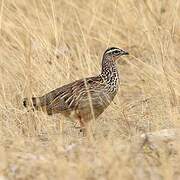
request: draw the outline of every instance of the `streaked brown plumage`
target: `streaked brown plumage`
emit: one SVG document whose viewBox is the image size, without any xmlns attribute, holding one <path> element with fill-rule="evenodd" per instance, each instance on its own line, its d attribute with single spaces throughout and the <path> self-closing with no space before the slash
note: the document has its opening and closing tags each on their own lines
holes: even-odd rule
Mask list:
<svg viewBox="0 0 180 180">
<path fill-rule="evenodd" d="M 56 113 L 60 113 L 66 116 L 71 116 L 79 121 L 82 129 L 86 132 L 86 126 L 89 120 L 96 118 L 104 111 L 114 98 L 117 92 L 119 85 L 119 77 L 117 68 L 115 60 L 119 58 L 120 56 L 124 55 L 128 55 L 128 52 L 115 47 L 112 47 L 107 49 L 104 53 L 102 60 L 102 70 L 100 75 L 94 77 L 84 78 L 63 86 L 52 91 L 40 97 L 32 97 L 32 103 L 35 109 L 41 109 L 47 112 L 49 116 Z M 29 103 L 26 97 L 23 102 L 24 106 L 27 107 Z"/>
</svg>

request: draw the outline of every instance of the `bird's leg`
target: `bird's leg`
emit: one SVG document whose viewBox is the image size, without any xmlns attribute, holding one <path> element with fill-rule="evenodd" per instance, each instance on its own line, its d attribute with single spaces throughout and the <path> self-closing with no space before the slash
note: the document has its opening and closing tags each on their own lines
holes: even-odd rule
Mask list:
<svg viewBox="0 0 180 180">
<path fill-rule="evenodd" d="M 82 132 L 84 137 L 87 137 L 88 142 L 91 143 L 92 143 L 94 138 L 93 137 L 92 132 L 90 127 L 90 123 L 85 121 L 83 118 L 79 118 L 80 128 L 81 126 L 80 132 Z"/>
<path fill-rule="evenodd" d="M 86 136 L 87 135 L 86 124 L 82 118 L 80 116 L 79 118 L 80 128 L 80 132 L 83 132 L 83 136 Z"/>
</svg>

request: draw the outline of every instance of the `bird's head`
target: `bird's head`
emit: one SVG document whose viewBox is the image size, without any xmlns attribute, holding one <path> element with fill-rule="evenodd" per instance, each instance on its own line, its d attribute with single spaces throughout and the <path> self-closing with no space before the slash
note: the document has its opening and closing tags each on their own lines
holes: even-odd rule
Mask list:
<svg viewBox="0 0 180 180">
<path fill-rule="evenodd" d="M 112 59 L 112 60 L 116 60 L 117 59 L 121 56 L 125 55 L 129 55 L 129 53 L 128 52 L 116 47 L 111 47 L 107 49 L 104 53 L 104 57 L 108 57 Z"/>
</svg>

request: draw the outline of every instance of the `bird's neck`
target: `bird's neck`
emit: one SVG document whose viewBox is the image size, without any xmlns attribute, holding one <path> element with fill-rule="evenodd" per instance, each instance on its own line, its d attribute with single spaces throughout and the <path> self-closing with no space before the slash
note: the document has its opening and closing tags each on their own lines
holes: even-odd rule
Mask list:
<svg viewBox="0 0 180 180">
<path fill-rule="evenodd" d="M 117 87 L 119 83 L 119 76 L 117 67 L 115 61 L 114 62 L 111 58 L 110 60 L 110 57 L 104 57 L 102 63 L 102 67 L 101 76 L 103 79 L 107 84 L 107 85 L 111 86 L 113 92 L 114 89 L 117 89 Z"/>
</svg>

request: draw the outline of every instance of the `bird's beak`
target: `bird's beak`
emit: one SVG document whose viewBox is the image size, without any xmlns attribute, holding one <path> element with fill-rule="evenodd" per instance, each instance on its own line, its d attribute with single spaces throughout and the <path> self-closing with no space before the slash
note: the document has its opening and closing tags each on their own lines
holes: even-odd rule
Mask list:
<svg viewBox="0 0 180 180">
<path fill-rule="evenodd" d="M 129 53 L 125 51 L 124 52 L 122 55 L 129 55 Z"/>
</svg>

